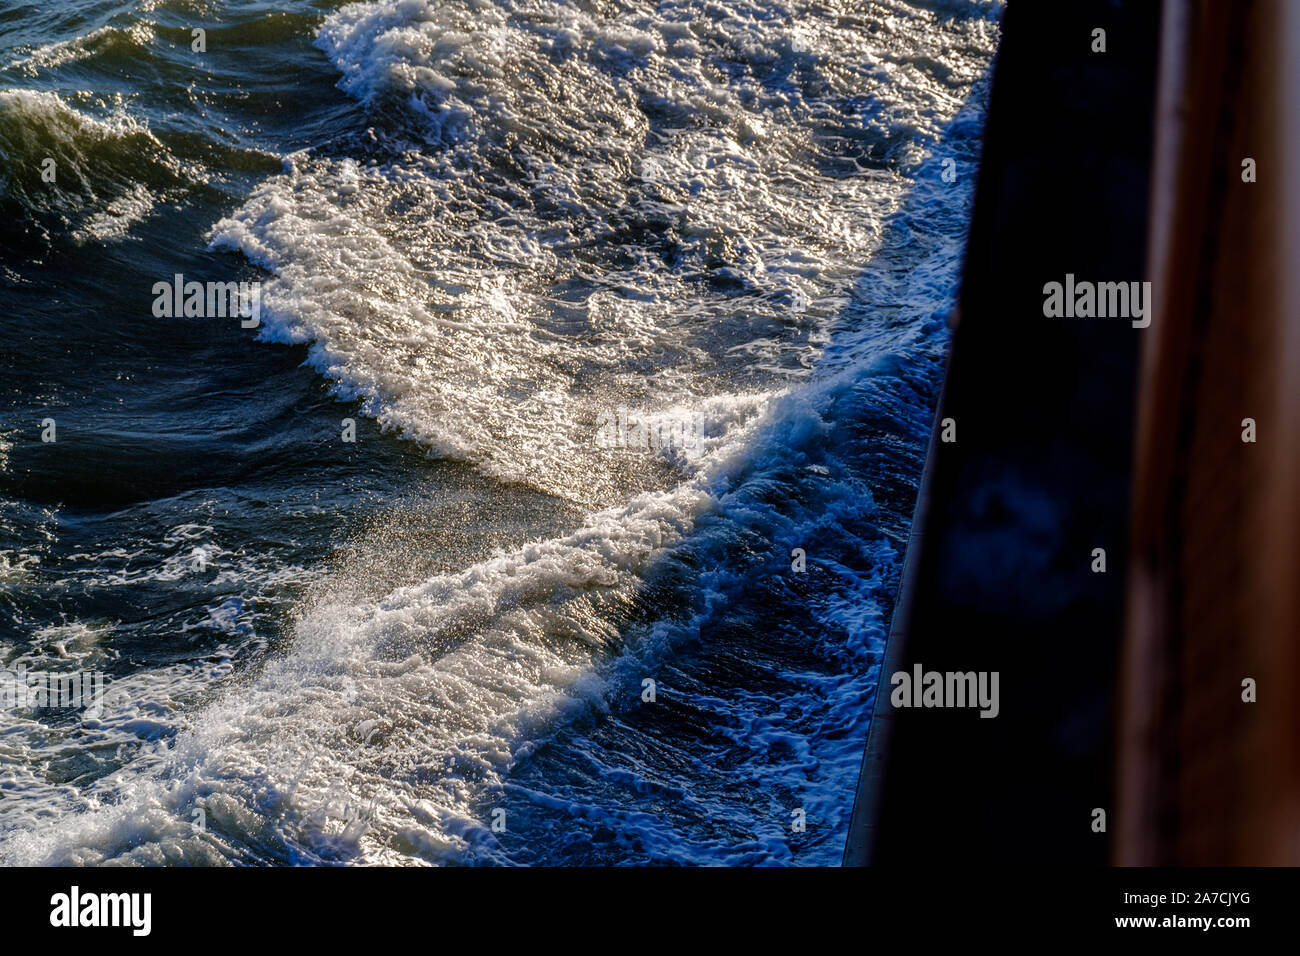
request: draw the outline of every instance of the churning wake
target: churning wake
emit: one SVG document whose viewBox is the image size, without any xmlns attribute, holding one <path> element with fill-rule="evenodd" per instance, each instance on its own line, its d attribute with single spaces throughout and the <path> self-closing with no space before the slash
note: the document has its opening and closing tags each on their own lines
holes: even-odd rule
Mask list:
<svg viewBox="0 0 1300 956">
<path fill-rule="evenodd" d="M 35 718 L 4 715 L 0 855 L 16 863 L 291 863 L 838 862 L 944 347 L 977 151 L 983 81 L 996 41 L 998 5 L 950 2 L 549 2 L 545 0 L 387 0 L 346 5 L 317 19 L 314 41 L 352 105 L 319 142 L 293 151 L 205 233 L 210 251 L 262 278 L 261 349 L 294 345 L 329 388 L 339 421 L 358 411 L 380 427 L 369 442 L 399 441 L 488 483 L 506 521 L 540 500 L 536 532 L 456 561 L 410 530 L 426 506 L 453 515 L 441 486 L 391 504 L 328 561 L 314 564 L 236 539 L 216 523 L 178 523 L 148 557 L 115 567 L 107 550 L 90 561 L 97 575 L 151 575 L 160 588 L 203 543 L 232 577 L 191 624 L 221 636 L 201 660 L 149 661 L 116 680 L 105 714 L 52 728 Z M 38 109 L 53 148 L 129 153 L 151 172 L 139 182 L 86 182 L 108 212 L 72 224 L 88 242 L 131 236 L 192 173 L 140 119 L 84 119 L 54 93 L 0 92 L 0 138 Z M 111 628 L 69 621 L 36 632 L 36 652 L 55 644 L 81 661 L 112 653 Z M 51 754 L 148 741 L 107 773 L 51 775 Z M 278 620 L 254 613 L 289 580 L 299 590 Z M 791 836 L 792 809 L 807 812 L 808 833 Z M 23 61 L 60 64 L 63 46 Z M 944 157 L 961 171 L 954 183 L 940 176 Z"/>
</svg>

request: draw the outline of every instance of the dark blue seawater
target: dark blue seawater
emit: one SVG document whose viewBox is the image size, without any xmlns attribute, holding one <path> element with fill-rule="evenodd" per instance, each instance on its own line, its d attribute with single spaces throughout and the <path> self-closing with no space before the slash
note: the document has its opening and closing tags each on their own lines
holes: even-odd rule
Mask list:
<svg viewBox="0 0 1300 956">
<path fill-rule="evenodd" d="M 370 3 L 68 0 L 39 5 L 0 0 L 0 669 L 104 674 L 103 708 L 0 708 L 0 860 L 44 863 L 825 864 L 839 861 L 942 363 L 976 164 L 983 96 L 1001 6 L 987 2 L 601 2 L 386 0 Z M 156 315 L 154 284 L 184 281 L 260 283 L 258 327 L 230 317 Z"/>
</svg>

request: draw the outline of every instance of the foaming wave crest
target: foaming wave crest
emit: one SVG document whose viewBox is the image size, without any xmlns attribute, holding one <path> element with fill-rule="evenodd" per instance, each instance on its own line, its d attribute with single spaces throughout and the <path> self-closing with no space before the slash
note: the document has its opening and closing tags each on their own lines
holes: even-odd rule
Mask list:
<svg viewBox="0 0 1300 956">
<path fill-rule="evenodd" d="M 0 210 L 7 220 L 6 229 L 16 229 L 21 222 L 31 223 L 44 243 L 49 241 L 55 228 L 68 230 L 76 241 L 117 238 L 151 211 L 158 198 L 188 179 L 187 170 L 144 125 L 119 108 L 100 119 L 72 107 L 56 93 L 21 90 L 0 90 Z"/>
<path fill-rule="evenodd" d="M 300 154 L 212 233 L 214 246 L 239 250 L 275 275 L 263 293 L 266 340 L 310 343 L 310 363 L 385 426 L 498 477 L 600 507 L 673 480 L 673 471 L 601 452 L 593 439 L 601 412 L 619 404 L 649 412 L 699 401 L 739 382 L 753 392 L 777 391 L 815 365 L 857 266 L 868 257 L 908 181 L 900 174 L 916 163 L 980 70 L 993 27 L 981 20 L 925 19 L 915 25 L 944 53 L 944 83 L 916 65 L 895 62 L 894 46 L 918 39 L 904 32 L 882 42 L 867 19 L 803 3 L 759 9 L 743 4 L 717 5 L 704 17 L 694 5 L 405 2 L 348 5 L 325 22 L 317 41 L 343 73 L 342 86 L 367 103 L 375 123 L 354 156 Z M 865 99 L 887 97 L 889 102 L 862 121 Z"/>
<path fill-rule="evenodd" d="M 293 647 L 248 685 L 231 689 L 220 701 L 201 709 L 171 749 L 163 747 L 118 773 L 104 777 L 76 799 L 83 812 L 64 823 L 56 837 L 36 827 L 9 838 L 3 848 L 11 861 L 32 863 L 209 862 L 268 854 L 281 861 L 350 859 L 361 853 L 361 837 L 378 856 L 444 861 L 486 831 L 468 812 L 468 803 L 496 783 L 521 746 L 600 688 L 589 672 L 594 662 L 620 644 L 616 620 L 627 610 L 645 567 L 689 529 L 691 515 L 710 504 L 700 489 L 684 489 L 643 496 L 621 511 L 597 514 L 583 530 L 393 592 L 378 602 L 357 604 L 324 588 L 302 610 Z M 189 825 L 195 808 L 205 811 L 204 829 Z"/>
</svg>

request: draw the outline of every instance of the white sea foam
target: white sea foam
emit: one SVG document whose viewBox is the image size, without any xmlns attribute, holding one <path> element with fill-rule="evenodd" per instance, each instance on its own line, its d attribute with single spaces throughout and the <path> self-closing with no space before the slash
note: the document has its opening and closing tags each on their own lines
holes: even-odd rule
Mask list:
<svg viewBox="0 0 1300 956">
<path fill-rule="evenodd" d="M 303 153 L 288 157 L 284 174 L 267 181 L 243 208 L 213 228 L 213 246 L 239 250 L 276 276 L 263 290 L 265 340 L 310 344 L 309 362 L 385 427 L 495 475 L 599 507 L 664 483 L 663 470 L 637 470 L 598 449 L 594 410 L 622 403 L 648 412 L 707 399 L 730 371 L 767 371 L 770 388 L 814 366 L 856 267 L 868 257 L 907 183 L 878 156 L 854 155 L 829 130 L 858 123 L 853 97 L 889 94 L 889 105 L 870 117 L 898 169 L 915 162 L 959 102 L 962 85 L 944 86 L 893 56 L 902 36 L 883 39 L 854 17 L 826 17 L 808 53 L 792 53 L 789 22 L 807 25 L 801 5 L 759 12 L 741 4 L 700 17 L 693 4 L 617 5 L 602 12 L 550 2 L 456 3 L 401 1 L 347 5 L 323 24 L 318 41 L 343 73 L 342 87 L 378 109 L 394 102 L 403 119 L 381 130 L 387 157 L 362 161 Z M 945 28 L 924 22 L 953 73 L 975 79 L 994 27 L 976 20 Z M 763 84 L 754 75 L 788 59 L 789 83 Z M 731 63 L 750 72 L 721 83 L 719 70 Z M 868 161 L 881 165 L 846 177 L 843 164 Z"/>
<path fill-rule="evenodd" d="M 721 566 L 702 569 L 691 607 L 634 629 L 622 624 L 654 570 L 697 534 L 701 519 L 765 526 L 790 539 L 849 524 L 872 506 L 869 488 L 823 464 L 815 514 L 791 519 L 771 499 L 765 468 L 804 454 L 829 430 L 833 404 L 856 390 L 865 366 L 811 375 L 915 167 L 984 67 L 995 39 L 992 22 L 933 16 L 900 2 L 835 16 L 806 4 L 603 3 L 394 1 L 347 5 L 324 22 L 318 43 L 342 73 L 342 86 L 375 113 L 374 155 L 300 152 L 211 232 L 214 247 L 239 251 L 273 275 L 263 288 L 263 340 L 308 345 L 308 363 L 389 430 L 506 481 L 525 484 L 587 507 L 581 529 L 358 602 L 344 566 L 302 605 L 289 645 L 207 704 L 183 709 L 169 669 L 141 675 L 127 720 L 159 701 L 171 747 L 139 758 L 82 790 L 33 787 L 32 805 L 7 817 L 0 853 L 8 862 L 219 862 L 259 853 L 297 861 L 439 862 L 496 853 L 483 811 L 538 742 L 573 715 L 607 707 L 607 684 L 662 659 L 723 601 L 738 571 Z M 883 628 L 872 580 L 830 567 L 835 584 L 810 614 L 850 634 L 844 683 L 822 687 L 793 676 L 810 698 L 830 697 L 841 736 L 862 727 L 867 657 Z M 706 420 L 704 454 L 639 456 L 602 449 L 595 440 L 598 413 L 621 403 L 661 418 L 696 412 Z M 645 846 L 665 859 L 692 857 L 667 823 L 639 822 Z M 806 740 L 775 728 L 750 726 L 750 738 L 788 745 L 794 769 L 816 763 Z M 783 841 L 756 836 L 742 859 L 787 859 Z M 878 356 L 917 346 L 914 328 L 876 346 Z M 214 628 L 238 628 L 239 607 L 210 608 Z M 945 83 L 912 61 L 918 47 L 944 66 Z M 887 545 L 861 542 L 870 561 L 889 561 Z M 825 794 L 808 798 L 830 820 L 837 811 Z M 736 699 L 734 714 L 761 710 L 759 700 Z M 58 828 L 18 825 L 58 816 Z"/>
</svg>

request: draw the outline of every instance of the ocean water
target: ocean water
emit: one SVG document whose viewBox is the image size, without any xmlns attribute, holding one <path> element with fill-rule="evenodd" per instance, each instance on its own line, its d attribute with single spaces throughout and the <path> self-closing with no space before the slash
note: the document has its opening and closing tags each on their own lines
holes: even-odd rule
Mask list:
<svg viewBox="0 0 1300 956">
<path fill-rule="evenodd" d="M 971 0 L 670 0 L 76 1 L 42 4 L 0 1 L 0 668 L 104 673 L 104 709 L 0 708 L 0 862 L 77 864 L 836 864 L 841 856 L 890 613 L 945 355 L 1001 4 Z M 259 327 L 226 317 L 155 317 L 153 286 L 184 279 L 261 283 Z"/>
</svg>

